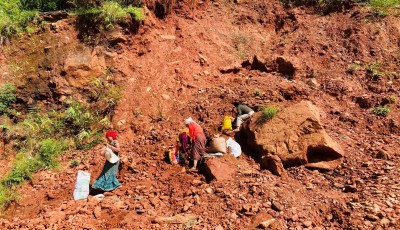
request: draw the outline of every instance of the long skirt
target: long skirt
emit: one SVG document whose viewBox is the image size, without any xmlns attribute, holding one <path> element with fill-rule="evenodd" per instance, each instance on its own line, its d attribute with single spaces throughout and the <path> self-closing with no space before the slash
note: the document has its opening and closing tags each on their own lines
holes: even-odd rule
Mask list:
<svg viewBox="0 0 400 230">
<path fill-rule="evenodd" d="M 197 133 L 196 138 L 191 150 L 191 157 L 195 160 L 200 160 L 202 156 L 203 156 L 205 152 L 206 140 L 206 136 L 203 134 L 198 134 Z"/>
<path fill-rule="evenodd" d="M 106 161 L 104 165 L 103 169 L 100 175 L 93 184 L 92 187 L 96 189 L 100 189 L 107 192 L 111 191 L 120 186 L 121 186 L 120 182 L 118 181 L 116 177 L 118 173 L 119 161 L 113 164 L 108 161 Z"/>
</svg>

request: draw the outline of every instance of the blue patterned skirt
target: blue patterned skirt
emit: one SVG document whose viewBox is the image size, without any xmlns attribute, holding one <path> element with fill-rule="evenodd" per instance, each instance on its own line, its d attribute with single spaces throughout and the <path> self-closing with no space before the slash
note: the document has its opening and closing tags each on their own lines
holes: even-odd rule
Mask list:
<svg viewBox="0 0 400 230">
<path fill-rule="evenodd" d="M 93 184 L 92 187 L 96 189 L 100 189 L 107 192 L 111 191 L 120 186 L 121 186 L 120 182 L 118 181 L 116 177 L 118 173 L 119 161 L 113 164 L 106 160 L 105 164 L 102 171 L 100 175 Z"/>
</svg>

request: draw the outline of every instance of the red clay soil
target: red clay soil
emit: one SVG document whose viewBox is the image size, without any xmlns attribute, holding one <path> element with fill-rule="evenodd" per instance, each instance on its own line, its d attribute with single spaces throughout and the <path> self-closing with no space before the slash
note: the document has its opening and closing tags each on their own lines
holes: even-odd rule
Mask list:
<svg viewBox="0 0 400 230">
<path fill-rule="evenodd" d="M 123 154 L 129 158 L 119 177 L 123 186 L 107 194 L 101 202 L 92 197 L 84 201 L 73 201 L 72 195 L 77 170 L 82 169 L 92 173 L 92 181 L 100 174 L 104 160 L 100 153 L 101 146 L 86 152 L 71 152 L 63 156 L 60 170 L 40 172 L 20 189 L 21 200 L 9 208 L 0 223 L 3 229 L 113 229 L 255 229 L 261 222 L 274 218 L 271 229 L 400 229 L 400 219 L 399 118 L 399 102 L 389 104 L 389 97 L 399 97 L 399 50 L 400 22 L 398 18 L 389 17 L 377 20 L 368 19 L 366 12 L 359 8 L 323 16 L 305 8 L 285 9 L 279 1 L 241 1 L 237 4 L 217 2 L 203 2 L 191 10 L 184 4 L 163 21 L 149 15 L 137 35 L 126 35 L 127 42 L 119 43 L 114 54 L 114 64 L 122 77 L 119 83 L 124 86 L 124 94 L 113 118 L 114 127 L 119 131 Z M 217 133 L 224 115 L 235 115 L 231 102 L 241 100 L 256 108 L 282 102 L 287 105 L 303 100 L 310 100 L 321 110 L 323 126 L 329 134 L 347 153 L 343 165 L 333 171 L 324 172 L 307 170 L 303 167 L 289 168 L 287 177 L 280 178 L 260 169 L 259 164 L 252 159 L 248 151 L 238 159 L 243 170 L 230 181 L 207 181 L 202 174 L 181 172 L 182 167 L 170 165 L 163 160 L 168 146 L 174 142 L 185 118 L 190 116 L 205 128 L 208 137 Z M 391 77 L 369 77 L 364 67 L 377 61 Z M 391 111 L 387 117 L 374 116 L 370 108 L 378 105 L 390 105 Z M 269 68 L 254 64 L 253 55 L 262 63 L 274 62 L 279 55 L 287 64 Z M 182 214 L 184 220 L 168 222 L 159 217 L 169 217 Z M 243 67 L 237 64 L 247 60 L 253 62 L 253 66 Z M 71 160 L 82 161 L 78 167 L 71 167 Z M 357 64 L 361 68 L 349 71 L 350 64 Z M 220 70 L 234 71 L 223 75 Z"/>
</svg>

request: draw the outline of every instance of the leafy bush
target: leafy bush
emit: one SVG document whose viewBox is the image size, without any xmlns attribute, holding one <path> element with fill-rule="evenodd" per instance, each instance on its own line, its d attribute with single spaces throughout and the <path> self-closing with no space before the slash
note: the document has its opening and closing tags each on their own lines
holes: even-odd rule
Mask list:
<svg viewBox="0 0 400 230">
<path fill-rule="evenodd" d="M 14 85 L 10 83 L 5 83 L 0 89 L 0 114 L 9 113 L 12 109 L 12 105 L 16 100 L 17 95 L 16 95 L 15 91 L 15 87 Z"/>
<path fill-rule="evenodd" d="M 87 20 L 91 21 L 91 23 L 96 24 L 100 24 L 102 30 L 103 29 L 109 30 L 114 28 L 116 24 L 123 22 L 128 19 L 131 14 L 134 18 L 134 19 L 139 21 L 144 20 L 145 17 L 142 8 L 132 7 L 134 6 L 125 7 L 121 6 L 118 2 L 112 1 L 106 1 L 99 7 L 81 8 L 76 10 L 76 14 L 83 17 L 88 16 Z"/>
<path fill-rule="evenodd" d="M 390 96 L 389 99 L 389 103 L 393 104 L 397 102 L 398 98 L 397 100 L 397 97 L 393 96 Z"/>
<path fill-rule="evenodd" d="M 390 111 L 390 108 L 386 106 L 380 106 L 372 108 L 372 111 L 375 115 L 380 116 L 386 117 Z"/>
<path fill-rule="evenodd" d="M 17 161 L 15 166 L 13 168 L 2 180 L 3 184 L 9 187 L 22 183 L 24 180 L 31 179 L 33 173 L 42 168 L 43 167 L 43 163 L 38 160 L 37 158 L 31 157 L 26 157 L 28 158 L 23 158 Z"/>
<path fill-rule="evenodd" d="M 14 34 L 24 31 L 28 23 L 30 22 L 38 16 L 38 12 L 33 10 L 24 10 L 20 1 L 21 0 L 0 0 L 0 44 L 8 37 Z"/>
<path fill-rule="evenodd" d="M 267 106 L 263 108 L 262 111 L 261 115 L 256 122 L 260 125 L 266 122 L 274 117 L 279 110 L 278 108 L 271 106 Z"/>
<path fill-rule="evenodd" d="M 370 0 L 368 4 L 373 10 L 376 15 L 379 16 L 384 16 L 382 17 L 389 15 L 391 11 L 395 11 L 400 5 L 400 0 Z"/>
<path fill-rule="evenodd" d="M 43 167 L 48 168 L 53 168 L 57 165 L 57 161 L 54 159 L 57 157 L 65 150 L 67 149 L 68 145 L 67 143 L 61 140 L 49 139 L 42 140 L 41 146 L 38 152 L 40 162 L 43 163 Z"/>
<path fill-rule="evenodd" d="M 24 9 L 46 11 L 52 11 L 61 9 L 65 8 L 63 7 L 67 2 L 67 0 L 21 0 L 21 4 L 23 8 Z"/>
<path fill-rule="evenodd" d="M 4 208 L 12 202 L 18 199 L 19 197 L 19 195 L 14 191 L 10 188 L 1 184 L 0 185 L 0 209 L 2 209 Z"/>
</svg>

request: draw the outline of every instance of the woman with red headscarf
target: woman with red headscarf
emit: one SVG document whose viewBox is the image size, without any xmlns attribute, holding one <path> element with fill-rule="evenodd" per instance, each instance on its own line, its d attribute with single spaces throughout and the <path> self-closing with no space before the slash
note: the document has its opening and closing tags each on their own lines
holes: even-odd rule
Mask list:
<svg viewBox="0 0 400 230">
<path fill-rule="evenodd" d="M 103 169 L 100 175 L 93 184 L 92 187 L 96 189 L 99 189 L 105 191 L 111 191 L 120 186 L 121 186 L 120 182 L 117 180 L 118 168 L 120 163 L 119 159 L 117 162 L 112 163 L 108 160 L 106 160 L 105 165 L 104 163 Z M 120 147 L 118 142 L 117 139 L 117 135 L 115 131 L 111 131 L 106 133 L 107 142 L 106 147 L 112 150 L 113 153 L 118 156 L 120 151 Z"/>
</svg>

